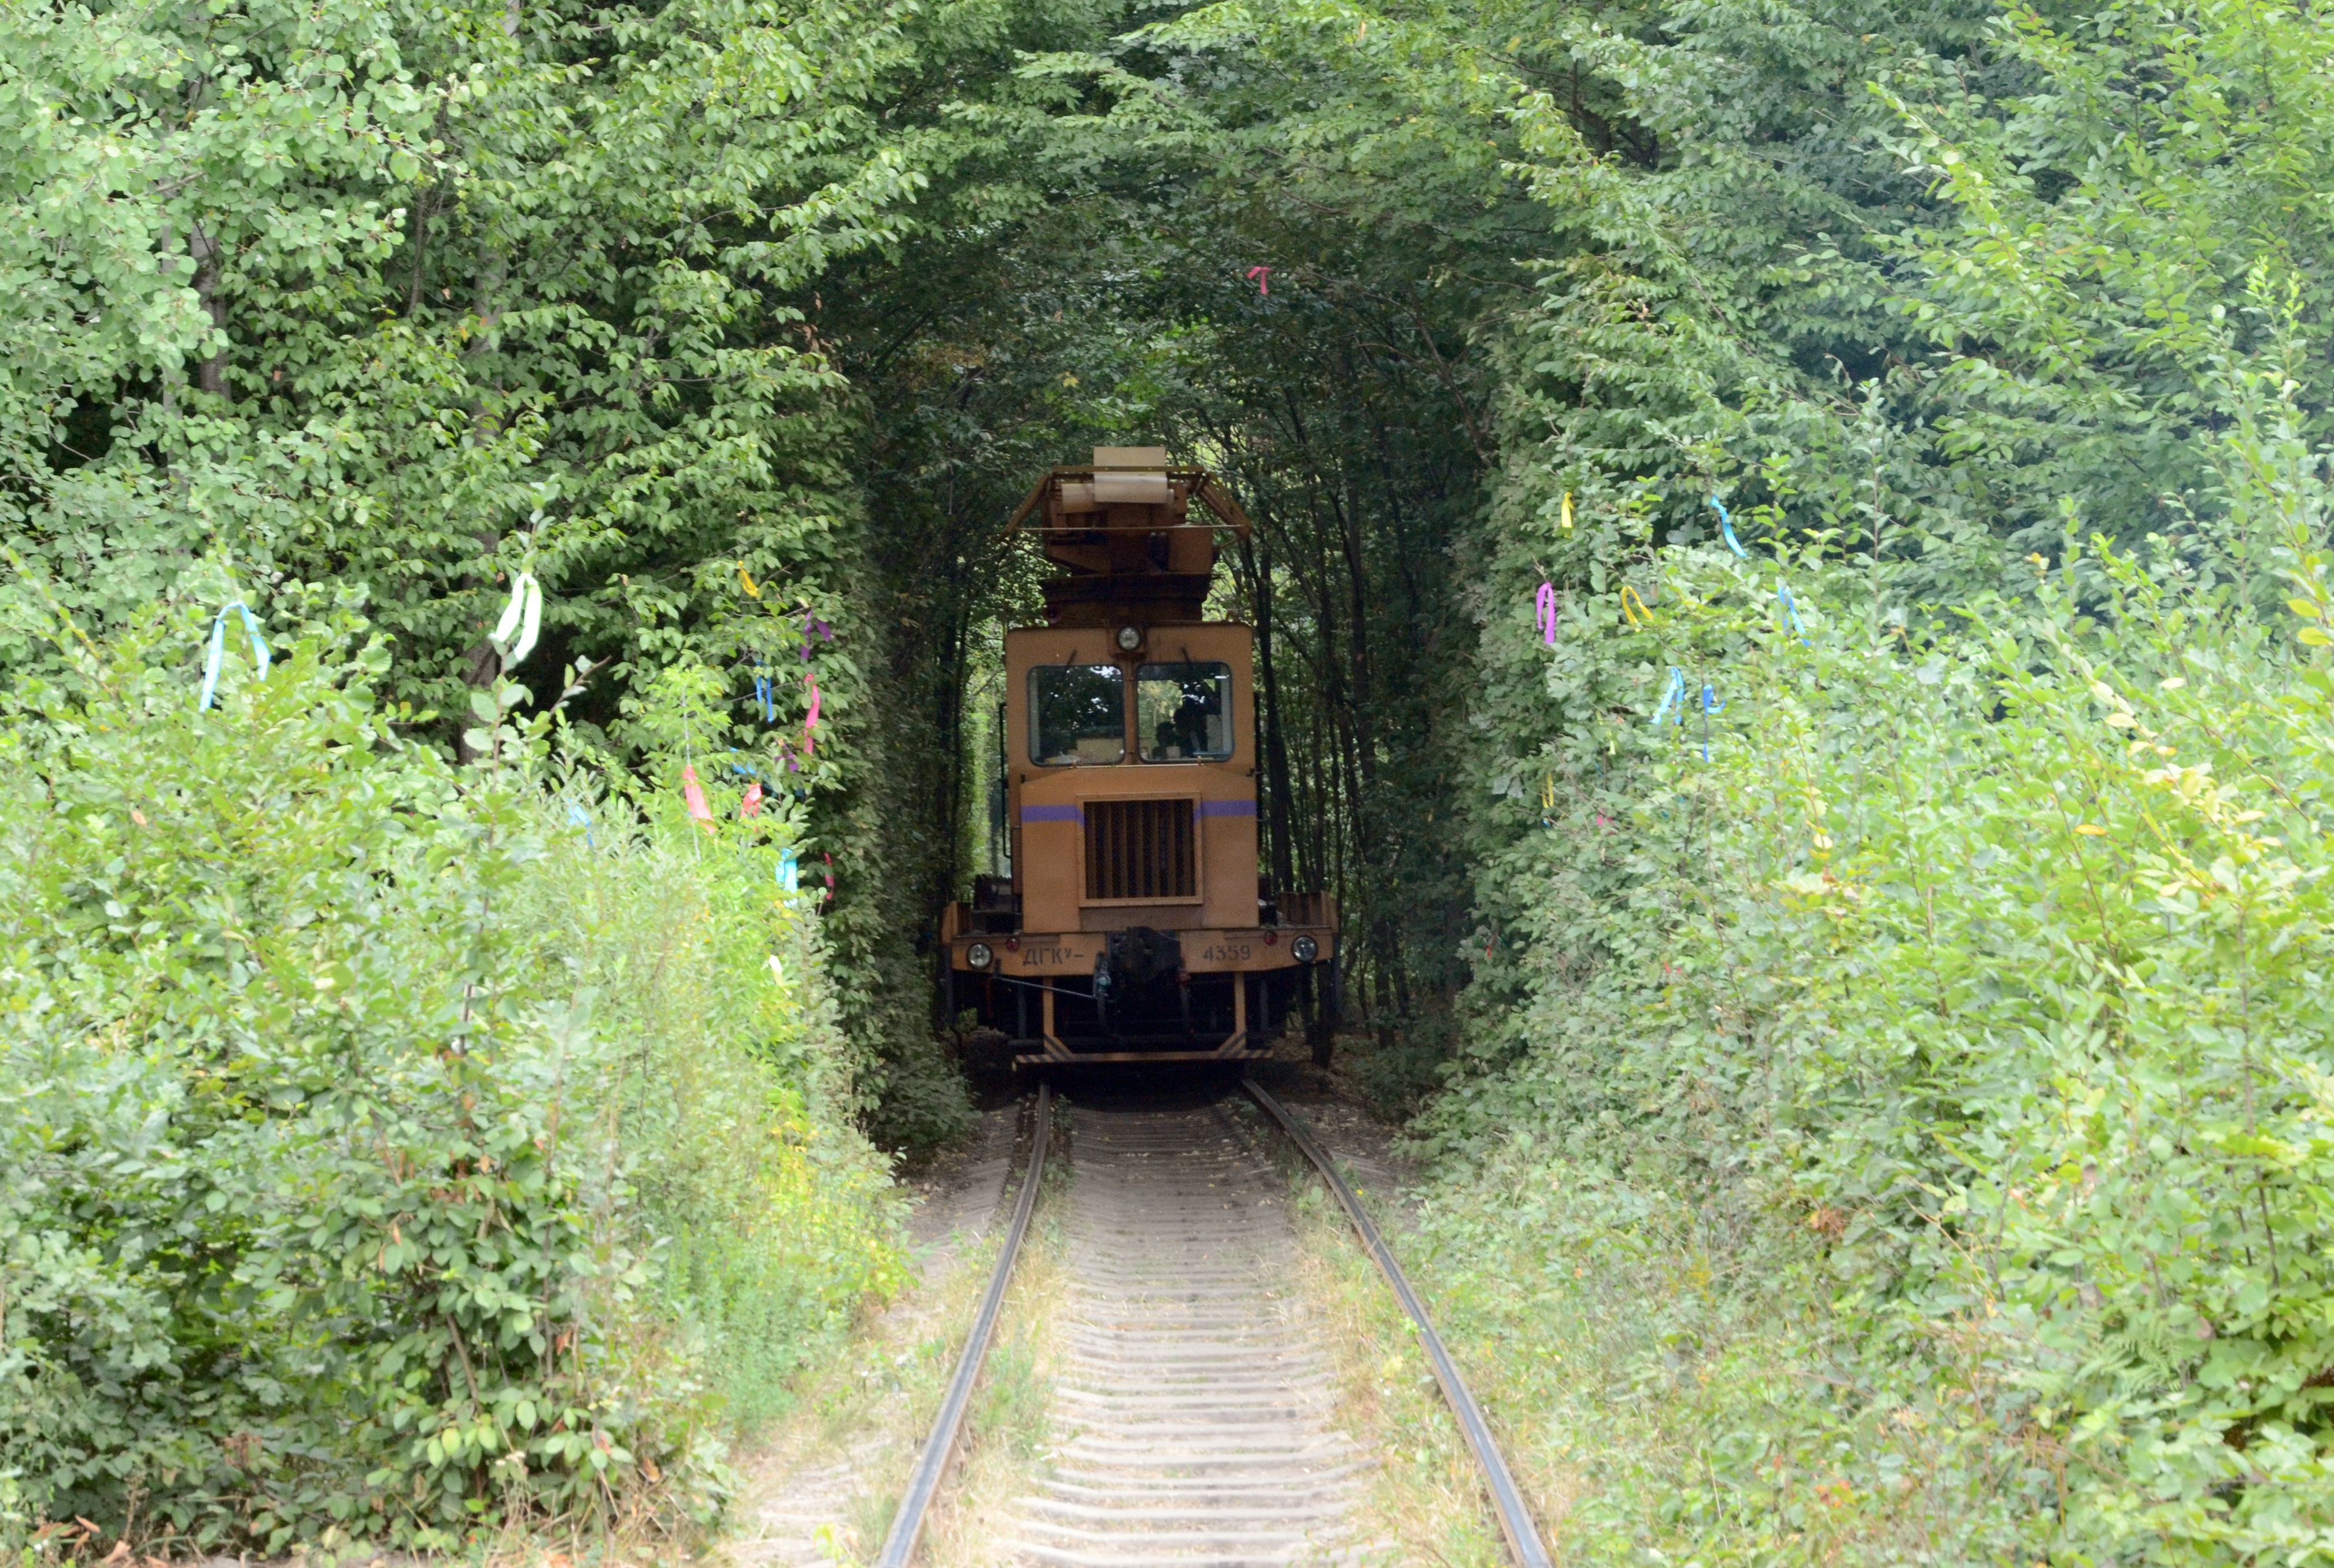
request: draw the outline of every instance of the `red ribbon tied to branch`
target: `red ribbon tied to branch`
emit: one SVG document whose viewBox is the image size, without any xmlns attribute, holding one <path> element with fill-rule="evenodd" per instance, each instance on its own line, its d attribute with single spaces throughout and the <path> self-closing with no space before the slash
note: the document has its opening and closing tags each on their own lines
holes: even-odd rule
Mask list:
<svg viewBox="0 0 2334 1568">
<path fill-rule="evenodd" d="M 1557 601 L 1551 583 L 1544 582 L 1538 590 L 1536 604 L 1536 624 L 1543 632 L 1547 647 L 1555 647 L 1557 640 Z"/>
<path fill-rule="evenodd" d="M 1258 284 L 1260 297 L 1268 296 L 1268 278 L 1273 267 L 1259 265 L 1247 269 L 1246 277 Z"/>
</svg>

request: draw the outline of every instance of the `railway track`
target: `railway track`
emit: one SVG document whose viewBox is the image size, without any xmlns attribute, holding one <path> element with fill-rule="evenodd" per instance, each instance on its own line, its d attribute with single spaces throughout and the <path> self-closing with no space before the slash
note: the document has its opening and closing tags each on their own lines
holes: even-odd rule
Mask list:
<svg viewBox="0 0 2334 1568">
<path fill-rule="evenodd" d="M 1001 1546 L 1009 1560 L 1068 1568 L 1178 1568 L 1384 1562 L 1382 1544 L 1352 1539 L 1350 1522 L 1369 1460 L 1335 1430 L 1333 1379 L 1317 1329 L 1289 1286 L 1297 1251 L 1285 1181 L 1213 1103 L 1133 1112 L 1073 1107 L 1069 1132 L 1079 1177 L 1066 1232 L 1071 1279 L 1056 1410 L 1065 1436 L 1037 1488 L 1010 1509 Z M 1252 1079 L 1241 1086 L 1323 1177 L 1415 1323 L 1441 1385 L 1479 1462 L 1515 1563 L 1538 1568 L 1549 1561 L 1477 1407 L 1374 1225 L 1305 1125 Z M 931 1504 L 943 1484 L 1028 1218 L 1046 1155 L 1051 1092 L 1040 1089 L 1031 1159 L 1008 1232 L 951 1385 L 877 1563 L 880 1568 L 909 1568 Z"/>
</svg>

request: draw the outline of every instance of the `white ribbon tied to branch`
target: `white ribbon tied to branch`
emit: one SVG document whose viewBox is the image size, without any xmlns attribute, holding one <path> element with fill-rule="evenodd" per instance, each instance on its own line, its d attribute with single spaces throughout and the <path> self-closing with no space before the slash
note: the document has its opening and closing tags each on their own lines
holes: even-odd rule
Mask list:
<svg viewBox="0 0 2334 1568">
<path fill-rule="evenodd" d="M 489 640 L 500 656 L 506 672 L 521 663 L 536 644 L 542 611 L 542 589 L 532 572 L 522 572 L 514 579 L 510 600 Z"/>
</svg>

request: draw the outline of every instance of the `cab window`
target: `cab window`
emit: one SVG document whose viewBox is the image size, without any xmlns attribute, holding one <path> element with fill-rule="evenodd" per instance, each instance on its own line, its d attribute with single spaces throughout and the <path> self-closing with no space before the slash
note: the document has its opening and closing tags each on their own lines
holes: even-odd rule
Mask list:
<svg viewBox="0 0 2334 1568">
<path fill-rule="evenodd" d="M 1037 666 L 1028 674 L 1031 761 L 1042 765 L 1110 765 L 1124 761 L 1124 674 L 1119 667 L 1104 663 Z"/>
<path fill-rule="evenodd" d="M 1137 729 L 1143 761 L 1226 760 L 1232 753 L 1230 667 L 1220 661 L 1143 664 L 1137 673 Z"/>
</svg>

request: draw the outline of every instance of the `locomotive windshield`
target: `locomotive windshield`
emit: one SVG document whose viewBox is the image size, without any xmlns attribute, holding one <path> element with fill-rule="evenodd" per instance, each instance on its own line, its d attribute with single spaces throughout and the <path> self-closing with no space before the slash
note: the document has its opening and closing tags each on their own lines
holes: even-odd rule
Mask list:
<svg viewBox="0 0 2334 1568">
<path fill-rule="evenodd" d="M 1041 765 L 1116 764 L 1124 760 L 1125 681 L 1119 666 L 1105 664 L 1040 665 L 1028 671 L 1031 760 Z"/>
<path fill-rule="evenodd" d="M 1225 760 L 1233 753 L 1230 717 L 1231 672 L 1229 665 L 1221 662 L 1146 663 L 1139 668 L 1136 688 L 1137 728 L 1143 761 Z"/>
</svg>

